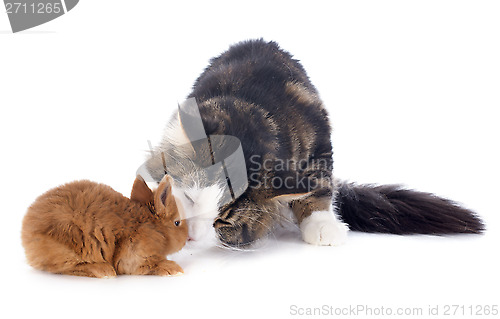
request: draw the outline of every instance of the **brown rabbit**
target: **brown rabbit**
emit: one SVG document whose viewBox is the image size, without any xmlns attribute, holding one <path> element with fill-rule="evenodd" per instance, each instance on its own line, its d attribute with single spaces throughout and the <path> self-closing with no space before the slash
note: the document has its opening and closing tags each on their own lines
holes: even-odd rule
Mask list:
<svg viewBox="0 0 500 319">
<path fill-rule="evenodd" d="M 103 278 L 115 276 L 119 274 L 144 275 L 175 275 L 183 273 L 182 268 L 173 261 L 167 260 L 165 256 L 178 251 L 185 245 L 188 232 L 186 222 L 182 221 L 172 193 L 172 178 L 166 175 L 153 193 L 139 175 L 134 183 L 130 200 L 108 186 L 88 181 L 76 181 L 53 189 L 40 196 L 31 206 L 23 220 L 22 241 L 29 264 L 34 268 L 55 273 Z"/>
</svg>

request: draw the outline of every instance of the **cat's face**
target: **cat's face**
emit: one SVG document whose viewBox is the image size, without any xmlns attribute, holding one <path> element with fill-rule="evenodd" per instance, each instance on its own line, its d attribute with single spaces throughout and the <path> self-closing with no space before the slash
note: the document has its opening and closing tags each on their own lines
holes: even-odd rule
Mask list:
<svg viewBox="0 0 500 319">
<path fill-rule="evenodd" d="M 203 187 L 199 187 L 195 185 L 190 187 L 174 187 L 173 194 L 177 202 L 181 212 L 186 221 L 188 229 L 188 240 L 193 241 L 206 241 L 215 238 L 215 233 L 213 228 L 213 224 L 219 213 L 219 204 L 223 191 L 220 187 L 214 185 Z"/>
<path fill-rule="evenodd" d="M 290 217 L 290 202 L 310 196 L 311 192 L 299 193 L 277 195 L 273 197 L 267 198 L 263 196 L 259 197 L 255 196 L 251 197 L 246 194 L 242 196 L 235 201 L 221 208 L 221 212 L 215 221 L 213 225 L 217 238 L 223 245 L 227 247 L 244 249 L 253 247 L 262 239 L 271 234 L 278 223 L 282 226 L 286 224 L 294 224 L 294 217 Z"/>
</svg>

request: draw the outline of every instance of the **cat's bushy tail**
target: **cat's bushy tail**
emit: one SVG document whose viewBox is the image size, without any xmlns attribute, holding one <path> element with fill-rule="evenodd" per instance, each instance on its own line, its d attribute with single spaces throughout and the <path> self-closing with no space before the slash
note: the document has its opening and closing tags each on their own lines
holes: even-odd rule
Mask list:
<svg viewBox="0 0 500 319">
<path fill-rule="evenodd" d="M 427 193 L 410 190 L 396 185 L 359 185 L 352 183 L 340 182 L 337 199 L 338 213 L 351 230 L 370 232 L 401 234 L 441 234 L 464 233 L 482 233 L 485 228 L 480 218 L 473 212 L 460 206 L 452 201 Z"/>
</svg>

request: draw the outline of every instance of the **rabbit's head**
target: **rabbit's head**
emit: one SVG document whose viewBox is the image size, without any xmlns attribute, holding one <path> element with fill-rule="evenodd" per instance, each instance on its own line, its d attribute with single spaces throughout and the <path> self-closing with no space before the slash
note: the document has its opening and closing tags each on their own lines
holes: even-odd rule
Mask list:
<svg viewBox="0 0 500 319">
<path fill-rule="evenodd" d="M 163 234 L 166 238 L 168 243 L 168 254 L 178 251 L 185 245 L 188 235 L 188 229 L 186 221 L 182 219 L 175 199 L 172 193 L 173 179 L 167 174 L 162 180 L 155 191 L 151 191 L 143 179 L 139 175 L 135 180 L 131 196 L 131 200 L 139 202 L 148 207 L 155 219 L 155 223 L 160 224 Z"/>
</svg>

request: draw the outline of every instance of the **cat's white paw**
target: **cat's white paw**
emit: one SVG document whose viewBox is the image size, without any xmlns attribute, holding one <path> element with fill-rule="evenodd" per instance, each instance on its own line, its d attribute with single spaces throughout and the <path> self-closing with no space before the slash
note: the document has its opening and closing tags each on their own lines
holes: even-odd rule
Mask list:
<svg viewBox="0 0 500 319">
<path fill-rule="evenodd" d="M 337 220 L 333 212 L 329 211 L 316 211 L 304 219 L 300 225 L 303 240 L 308 243 L 315 245 L 327 245 L 336 246 L 344 244 L 347 239 L 348 228 L 347 225 Z"/>
</svg>

